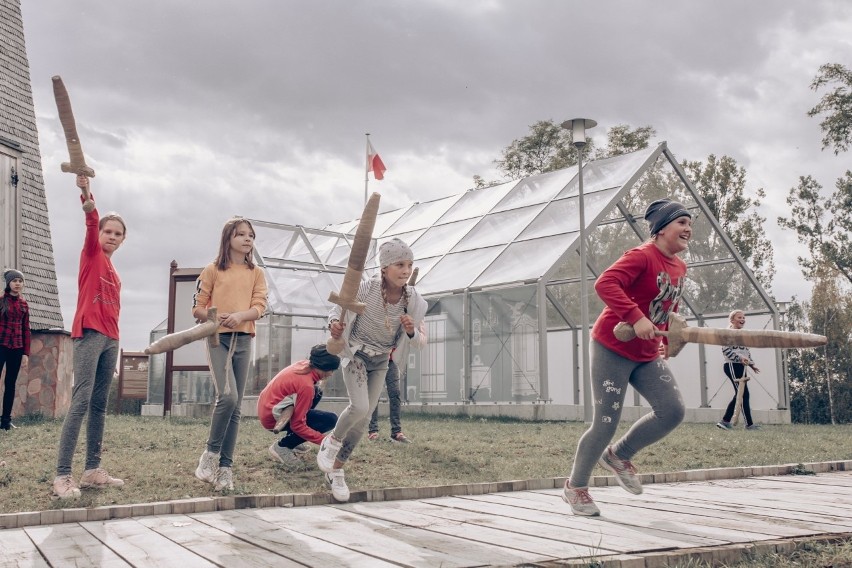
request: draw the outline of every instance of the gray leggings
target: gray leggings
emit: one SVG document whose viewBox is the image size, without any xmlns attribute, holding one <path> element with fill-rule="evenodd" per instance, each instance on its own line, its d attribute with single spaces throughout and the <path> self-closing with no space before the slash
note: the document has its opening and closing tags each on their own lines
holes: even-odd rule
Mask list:
<svg viewBox="0 0 852 568">
<path fill-rule="evenodd" d="M 344 463 L 348 460 L 352 452 L 366 432 L 372 410 L 376 407 L 387 374 L 389 354 L 382 354 L 374 357 L 370 357 L 359 351 L 349 362 L 343 370 L 343 377 L 349 399 L 349 404 L 341 414 L 333 431 L 333 436 L 343 444 L 337 455 L 336 459 Z"/>
<path fill-rule="evenodd" d="M 591 472 L 616 432 L 629 383 L 650 405 L 653 410 L 636 421 L 624 436 L 613 445 L 613 451 L 618 458 L 629 460 L 642 449 L 662 439 L 679 425 L 684 416 L 684 404 L 678 387 L 666 361 L 661 357 L 649 362 L 634 362 L 615 353 L 593 340 L 591 346 L 591 379 L 594 402 L 594 414 L 591 425 L 579 441 L 570 478 L 571 487 L 587 487 Z"/>
<path fill-rule="evenodd" d="M 219 333 L 220 346 L 214 347 L 208 346 L 209 365 L 213 380 L 216 397 L 207 444 L 207 450 L 220 456 L 219 467 L 232 467 L 233 455 L 238 435 L 241 413 L 241 405 L 247 380 L 251 359 L 251 335 L 238 333 Z"/>
<path fill-rule="evenodd" d="M 91 329 L 83 329 L 83 337 L 73 339 L 73 352 L 74 382 L 69 410 L 63 422 L 58 451 L 57 475 L 68 475 L 72 473 L 72 462 L 83 420 L 88 411 L 88 417 L 86 438 L 87 442 L 85 470 L 94 469 L 100 466 L 102 444 L 109 388 L 116 366 L 119 349 L 119 342 Z"/>
</svg>

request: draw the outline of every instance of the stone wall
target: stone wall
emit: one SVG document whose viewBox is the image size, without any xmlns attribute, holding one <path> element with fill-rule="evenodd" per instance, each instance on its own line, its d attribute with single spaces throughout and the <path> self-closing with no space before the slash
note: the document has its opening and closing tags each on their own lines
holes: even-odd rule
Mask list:
<svg viewBox="0 0 852 568">
<path fill-rule="evenodd" d="M 54 331 L 43 332 L 33 331 L 32 336 L 30 357 L 27 365 L 22 367 L 16 385 L 16 392 L 12 412 L 12 418 L 28 414 L 42 414 L 46 417 L 55 418 L 63 417 L 67 412 L 70 404 L 73 375 L 73 356 L 72 341 L 69 333 L 62 331 Z"/>
</svg>

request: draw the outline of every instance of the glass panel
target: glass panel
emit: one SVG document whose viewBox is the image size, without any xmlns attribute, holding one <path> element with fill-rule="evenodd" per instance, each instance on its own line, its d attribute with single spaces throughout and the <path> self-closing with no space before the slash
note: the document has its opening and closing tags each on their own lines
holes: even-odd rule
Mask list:
<svg viewBox="0 0 852 568">
<path fill-rule="evenodd" d="M 543 209 L 543 204 L 535 206 L 486 215 L 457 246 L 451 249 L 455 252 L 509 243 L 515 238 L 537 213 Z"/>
<path fill-rule="evenodd" d="M 576 174 L 576 168 L 567 168 L 522 179 L 502 201 L 492 211 L 497 212 L 550 201 Z"/>
<path fill-rule="evenodd" d="M 528 228 L 519 236 L 518 240 L 548 236 L 573 231 L 579 231 L 579 223 L 578 196 L 554 201 L 547 205 L 544 211 L 533 220 Z M 613 196 L 619 190 L 615 188 L 589 195 L 585 193 L 585 216 L 587 224 L 591 225 L 593 221 L 610 202 Z"/>
<path fill-rule="evenodd" d="M 408 211 L 410 207 L 405 207 L 396 210 L 380 213 L 377 216 L 376 223 L 374 227 L 373 236 L 374 238 L 382 236 L 392 224 L 396 222 L 402 215 Z M 350 230 L 353 235 L 357 229 L 357 224 Z"/>
<path fill-rule="evenodd" d="M 766 306 L 755 288 L 748 279 L 739 264 L 734 262 L 724 264 L 712 265 L 688 268 L 685 294 L 697 315 L 727 313 L 736 308 L 746 310 L 764 310 Z"/>
<path fill-rule="evenodd" d="M 592 161 L 584 164 L 583 175 L 584 194 L 590 194 L 604 189 L 615 188 L 621 188 L 644 162 L 656 151 L 658 147 L 653 147 L 626 154 L 604 159 Z M 557 198 L 579 195 L 579 177 L 575 177 L 560 193 Z"/>
<path fill-rule="evenodd" d="M 325 260 L 326 265 L 331 266 L 343 267 L 347 266 L 350 253 L 351 253 L 351 247 L 348 241 L 344 238 L 334 239 L 334 247 L 327 254 Z"/>
<path fill-rule="evenodd" d="M 438 292 L 460 290 L 469 286 L 470 282 L 492 262 L 501 251 L 503 247 L 492 247 L 447 255 L 430 270 L 421 280 L 418 288 L 422 294 L 433 294 Z"/>
<path fill-rule="evenodd" d="M 431 269 L 443 256 L 436 256 L 431 258 L 419 259 L 415 260 L 413 268 L 418 270 L 418 277 L 417 275 L 416 285 L 419 286 L 419 283 Z M 422 289 L 420 293 L 423 293 Z"/>
<path fill-rule="evenodd" d="M 474 225 L 479 219 L 469 219 L 452 223 L 442 225 L 434 226 L 426 231 L 412 246 L 415 259 L 430 257 L 438 255 L 442 255 L 450 251 L 459 241 Z"/>
<path fill-rule="evenodd" d="M 549 285 L 548 289 L 552 296 L 569 316 L 571 327 L 579 326 L 581 321 L 580 288 L 580 282 L 578 281 L 553 285 Z M 594 291 L 593 286 L 594 282 L 590 279 L 588 287 L 589 325 L 593 324 L 605 306 Z M 548 326 L 564 327 L 565 321 L 552 305 L 547 306 Z"/>
<path fill-rule="evenodd" d="M 364 265 L 369 268 L 374 268 L 378 267 L 380 262 L 379 255 L 380 248 L 382 244 L 394 238 L 398 238 L 403 241 L 411 247 L 413 247 L 413 243 L 415 243 L 425 231 L 425 228 L 411 232 L 392 236 L 387 236 L 377 239 L 376 242 L 375 249 L 370 251 L 370 252 Z"/>
<path fill-rule="evenodd" d="M 354 235 L 359 220 L 352 220 L 350 221 L 343 222 L 341 223 L 331 224 L 324 227 L 324 231 L 325 230 L 347 234 L 351 231 Z"/>
<path fill-rule="evenodd" d="M 425 229 L 431 226 L 459 199 L 459 195 L 452 196 L 424 203 L 415 204 L 395 223 L 386 231 L 382 232 L 382 236 L 396 235 L 402 233 L 418 229 Z"/>
<path fill-rule="evenodd" d="M 459 402 L 469 400 L 464 381 L 463 337 L 464 323 L 463 296 L 459 294 L 443 297 L 436 301 L 430 301 L 430 307 L 425 320 L 429 342 L 422 350 L 411 350 L 417 361 L 415 368 L 409 368 L 402 387 L 405 397 L 409 403 L 432 403 Z"/>
<path fill-rule="evenodd" d="M 539 346 L 537 289 L 534 284 L 496 291 L 478 292 L 470 294 L 471 340 L 471 381 L 468 398 L 478 402 L 532 401 L 540 397 L 541 385 L 539 365 Z"/>
<path fill-rule="evenodd" d="M 735 257 L 723 240 L 721 235 L 714 229 L 706 215 L 698 215 L 697 209 L 693 213 L 692 235 L 688 250 L 682 257 L 687 263 L 716 260 L 721 259 L 732 259 Z"/>
<path fill-rule="evenodd" d="M 540 277 L 549 269 L 566 250 L 571 242 L 580 234 L 577 232 L 520 242 L 512 243 L 472 285 L 477 286 L 486 286 L 527 280 Z"/>
<path fill-rule="evenodd" d="M 269 282 L 270 288 L 274 286 L 274 291 L 270 290 L 269 299 L 269 308 L 273 313 L 280 314 L 304 313 L 313 314 L 327 314 L 329 307 L 327 299 L 331 291 L 338 291 L 344 275 L 308 270 L 297 270 L 268 267 L 265 271 Z"/>
<path fill-rule="evenodd" d="M 295 230 L 293 227 L 283 226 L 268 226 L 253 222 L 255 230 L 255 248 L 261 256 L 280 259 L 284 259 L 287 248 L 290 244 Z"/>
<path fill-rule="evenodd" d="M 516 179 L 506 183 L 486 188 L 472 190 L 468 190 L 455 205 L 448 210 L 447 213 L 440 218 L 437 223 L 441 224 L 475 217 L 479 217 L 491 211 L 494 205 L 501 199 L 518 183 Z"/>
</svg>

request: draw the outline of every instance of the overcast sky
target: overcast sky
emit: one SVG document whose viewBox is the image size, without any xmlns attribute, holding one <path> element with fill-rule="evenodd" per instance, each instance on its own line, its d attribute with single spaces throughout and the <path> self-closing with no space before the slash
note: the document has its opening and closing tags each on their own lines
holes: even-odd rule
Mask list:
<svg viewBox="0 0 852 568">
<path fill-rule="evenodd" d="M 318 227 L 358 217 L 363 203 L 365 131 L 388 167 L 385 180 L 370 185 L 382 194 L 382 211 L 456 193 L 471 187 L 473 174 L 498 179 L 493 162 L 507 145 L 528 133 L 529 125 L 542 119 L 594 118 L 599 126 L 588 133 L 603 143 L 607 128 L 620 124 L 653 126 L 678 159 L 703 160 L 710 154 L 731 156 L 748 171 L 747 191 L 763 187 L 769 195 L 760 213 L 767 218 L 778 270 L 773 292 L 779 300 L 811 295 L 794 257 L 805 253 L 794 235 L 777 229 L 776 218 L 786 213 L 785 196 L 801 175 L 812 175 L 829 191 L 852 160 L 821 149 L 820 121 L 805 115 L 821 96 L 808 88 L 822 63 L 852 64 L 852 3 L 845 0 L 773 1 L 716 0 L 712 2 L 673 0 L 590 1 L 548 0 L 401 0 L 297 2 L 280 0 L 205 1 L 171 0 L 21 0 L 63 315 L 69 330 L 76 302 L 76 278 L 84 225 L 73 176 L 58 169 L 68 157 L 52 93 L 51 76 L 61 74 L 70 94 L 84 151 L 97 176 L 91 183 L 101 212 L 118 210 L 128 222 L 128 240 L 112 258 L 123 280 L 121 329 L 123 349 L 140 350 L 147 345 L 149 331 L 166 317 L 169 264 L 174 258 L 181 267 L 202 266 L 214 258 L 223 221 L 235 214 L 281 223 Z"/>
</svg>

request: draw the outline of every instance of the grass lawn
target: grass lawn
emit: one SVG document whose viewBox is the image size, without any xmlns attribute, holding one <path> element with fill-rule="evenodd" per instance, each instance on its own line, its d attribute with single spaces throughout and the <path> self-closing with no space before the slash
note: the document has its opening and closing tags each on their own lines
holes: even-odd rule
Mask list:
<svg viewBox="0 0 852 568">
<path fill-rule="evenodd" d="M 417 416 L 404 416 L 404 430 L 414 443 L 406 445 L 389 442 L 386 419 L 381 425 L 381 438 L 370 442 L 365 437 L 352 456 L 346 470 L 347 484 L 354 490 L 389 487 L 423 486 L 568 476 L 575 445 L 587 426 L 578 422 L 526 422 L 511 420 Z M 202 419 L 123 416 L 108 416 L 101 463 L 112 475 L 125 479 L 125 487 L 100 491 L 84 490 L 81 499 L 64 506 L 86 507 L 117 504 L 132 504 L 213 495 L 209 485 L 196 480 L 193 474 L 206 440 L 210 420 Z M 723 431 L 710 424 L 683 424 L 664 440 L 640 453 L 633 462 L 642 473 L 731 466 L 769 465 L 852 459 L 852 426 L 792 425 L 765 426 L 761 431 Z M 0 459 L 7 463 L 0 471 L 0 513 L 45 510 L 62 507 L 63 503 L 50 500 L 61 421 L 20 419 L 12 432 L 0 431 Z M 268 447 L 277 437 L 261 427 L 255 418 L 243 419 L 234 462 L 235 494 L 309 493 L 327 491 L 315 462 L 315 445 L 299 471 L 290 471 L 269 456 Z M 84 466 L 85 427 L 74 460 L 74 475 L 78 479 Z M 618 436 L 630 425 L 622 424 Z"/>
</svg>

